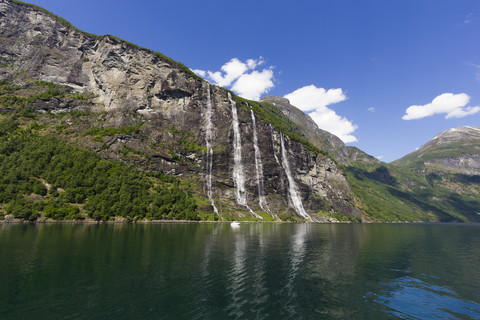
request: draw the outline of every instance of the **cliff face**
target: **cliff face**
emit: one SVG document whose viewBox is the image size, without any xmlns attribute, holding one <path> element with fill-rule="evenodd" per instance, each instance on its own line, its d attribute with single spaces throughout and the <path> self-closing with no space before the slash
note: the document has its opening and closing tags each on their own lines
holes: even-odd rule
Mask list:
<svg viewBox="0 0 480 320">
<path fill-rule="evenodd" d="M 225 89 L 209 85 L 182 65 L 157 53 L 136 46 L 111 36 L 94 36 L 79 31 L 39 8 L 6 0 L 0 0 L 0 57 L 3 66 L 0 70 L 0 81 L 28 88 L 39 81 L 54 83 L 70 93 L 69 98 L 38 99 L 31 104 L 39 117 L 37 121 L 50 125 L 56 125 L 55 121 L 43 114 L 65 113 L 63 138 L 97 151 L 103 156 L 120 160 L 144 170 L 160 170 L 181 178 L 199 198 L 206 200 L 202 210 L 218 212 L 222 216 L 277 216 L 282 213 L 311 220 L 323 220 L 316 212 L 338 212 L 346 215 L 361 216 L 353 204 L 353 197 L 343 171 L 328 156 L 310 151 L 306 145 L 296 141 L 260 117 L 244 100 L 230 96 Z M 67 115 L 73 110 L 87 111 L 92 114 L 79 120 Z M 70 98 L 76 94 L 89 98 L 78 101 Z"/>
<path fill-rule="evenodd" d="M 343 141 L 336 136 L 324 130 L 320 129 L 311 117 L 296 107 L 290 104 L 289 99 L 269 95 L 262 98 L 261 101 L 270 103 L 277 107 L 288 117 L 301 126 L 300 130 L 303 135 L 316 146 L 321 149 L 325 150 L 335 158 L 335 160 L 343 165 L 347 164 L 348 160 L 348 151 Z"/>
</svg>

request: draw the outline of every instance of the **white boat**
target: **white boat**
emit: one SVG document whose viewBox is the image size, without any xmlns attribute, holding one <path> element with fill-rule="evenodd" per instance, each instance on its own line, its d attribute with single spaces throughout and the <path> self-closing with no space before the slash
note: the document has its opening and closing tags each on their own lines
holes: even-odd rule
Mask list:
<svg viewBox="0 0 480 320">
<path fill-rule="evenodd" d="M 231 227 L 239 227 L 240 225 L 240 223 L 235 221 L 234 220 L 231 224 Z"/>
</svg>

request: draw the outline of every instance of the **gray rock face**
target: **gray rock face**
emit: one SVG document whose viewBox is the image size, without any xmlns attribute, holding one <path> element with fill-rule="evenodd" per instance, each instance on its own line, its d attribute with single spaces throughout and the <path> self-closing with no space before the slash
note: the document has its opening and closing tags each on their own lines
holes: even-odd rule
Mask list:
<svg viewBox="0 0 480 320">
<path fill-rule="evenodd" d="M 211 145 L 213 152 L 211 176 L 213 197 L 220 212 L 247 216 L 249 211 L 235 203 L 235 186 L 232 175 L 234 169 L 233 146 L 232 108 L 225 89 L 209 85 L 178 64 L 150 51 L 110 36 L 99 37 L 87 34 L 65 25 L 39 8 L 6 0 L 0 0 L 0 57 L 10 68 L 0 68 L 0 80 L 11 81 L 19 85 L 27 85 L 32 79 L 52 82 L 67 87 L 73 92 L 94 94 L 93 104 L 87 106 L 91 111 L 99 112 L 96 120 L 86 126 L 120 127 L 142 124 L 140 133 L 103 138 L 107 149 L 100 149 L 100 143 L 79 138 L 76 142 L 100 152 L 103 156 L 118 158 L 118 151 L 126 148 L 142 155 L 129 162 L 146 170 L 162 170 L 167 173 L 189 179 L 205 195 L 206 176 L 209 171 L 206 153 L 206 116 L 211 116 Z M 360 212 L 355 208 L 352 194 L 344 173 L 330 158 L 320 154 L 313 154 L 301 144 L 285 137 L 286 151 L 304 207 L 309 214 L 314 214 L 321 210 L 359 216 Z M 297 214 L 291 205 L 288 193 L 289 184 L 281 158 L 280 132 L 267 123 L 257 120 L 258 145 L 263 166 L 264 196 L 269 209 L 278 213 Z M 252 121 L 249 106 L 239 104 L 238 113 L 243 167 L 248 205 L 254 210 L 260 210 L 258 195 Z M 306 121 L 305 125 L 307 138 L 320 147 L 325 147 L 339 159 L 346 159 L 345 146 L 337 137 L 327 134 Z M 305 121 L 292 110 L 289 115 L 293 121 Z M 207 90 L 210 90 L 211 112 L 207 112 Z M 313 127 L 315 135 L 307 134 Z M 78 127 L 79 131 L 87 129 Z"/>
</svg>

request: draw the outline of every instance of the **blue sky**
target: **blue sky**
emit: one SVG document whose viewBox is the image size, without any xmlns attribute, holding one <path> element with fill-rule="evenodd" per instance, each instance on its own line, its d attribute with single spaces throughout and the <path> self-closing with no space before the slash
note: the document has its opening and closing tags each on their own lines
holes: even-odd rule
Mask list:
<svg viewBox="0 0 480 320">
<path fill-rule="evenodd" d="M 385 162 L 389 162 L 408 154 L 443 130 L 462 125 L 480 125 L 480 0 L 384 0 L 368 1 L 354 0 L 238 1 L 218 0 L 204 1 L 192 0 L 94 1 L 36 0 L 30 2 L 41 6 L 66 19 L 82 30 L 97 34 L 112 34 L 134 43 L 163 53 L 204 75 L 211 83 L 221 83 L 250 98 L 269 94 L 289 97 L 293 104 L 310 113 L 320 126 L 325 126 L 346 141 Z"/>
</svg>

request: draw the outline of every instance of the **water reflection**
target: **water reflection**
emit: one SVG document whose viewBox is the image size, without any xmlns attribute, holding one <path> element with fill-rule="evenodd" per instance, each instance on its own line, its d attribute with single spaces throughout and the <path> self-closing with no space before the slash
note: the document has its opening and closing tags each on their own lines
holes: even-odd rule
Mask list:
<svg viewBox="0 0 480 320">
<path fill-rule="evenodd" d="M 298 296 L 296 289 L 296 279 L 301 265 L 304 260 L 306 248 L 307 230 L 308 226 L 305 224 L 296 226 L 295 232 L 290 238 L 290 247 L 288 256 L 290 260 L 288 273 L 287 276 L 287 282 L 285 286 L 287 293 L 287 300 L 283 307 L 289 316 L 289 317 L 293 317 L 296 313 L 296 305 L 295 301 Z"/>
<path fill-rule="evenodd" d="M 420 319 L 429 318 L 469 319 L 480 318 L 480 226 L 386 225 L 243 224 L 237 230 L 226 224 L 103 225 L 0 225 L 0 319 L 18 319 L 27 314 L 36 319 L 64 318 L 119 319 L 373 319 L 398 318 Z"/>
<path fill-rule="evenodd" d="M 457 293 L 450 289 L 429 283 L 423 280 L 409 276 L 405 276 L 394 281 L 380 286 L 380 294 L 369 294 L 374 297 L 375 301 L 384 312 L 401 318 L 418 319 L 466 319 L 466 317 L 473 319 L 480 319 L 480 304 L 470 301 L 464 300 L 459 298 Z"/>
<path fill-rule="evenodd" d="M 231 260 L 232 262 L 228 274 L 230 280 L 230 284 L 227 288 L 230 296 L 230 303 L 225 309 L 230 317 L 237 319 L 242 318 L 243 314 L 242 307 L 246 302 L 242 294 L 245 289 L 245 281 L 247 277 L 246 262 L 246 243 L 245 234 L 240 233 L 236 233 L 234 237 L 234 249 Z"/>
</svg>

